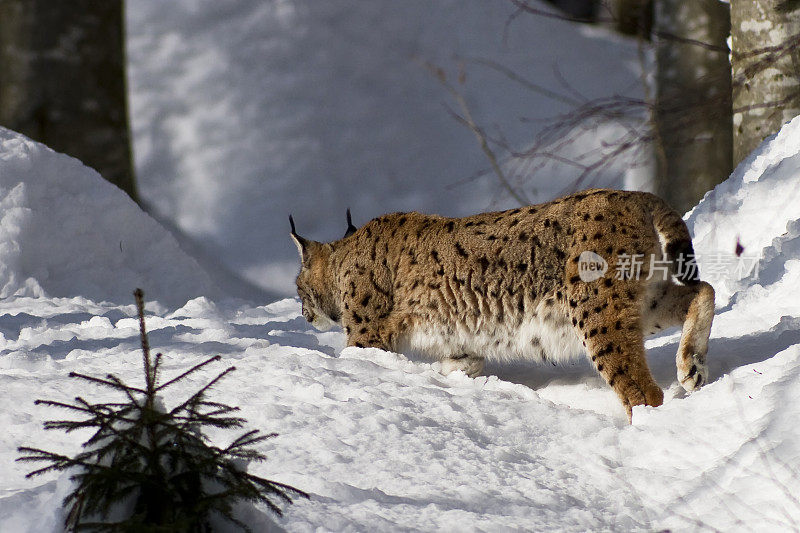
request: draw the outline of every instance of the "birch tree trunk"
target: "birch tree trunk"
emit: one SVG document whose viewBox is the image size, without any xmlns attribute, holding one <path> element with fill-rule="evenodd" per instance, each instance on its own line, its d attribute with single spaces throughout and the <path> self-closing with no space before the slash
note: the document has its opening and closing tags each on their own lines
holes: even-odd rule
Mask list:
<svg viewBox="0 0 800 533">
<path fill-rule="evenodd" d="M 656 76 L 656 107 L 655 114 L 658 160 L 655 192 L 681 213 L 693 207 L 706 192 L 728 177 L 732 168 L 731 77 L 726 40 L 730 30 L 728 6 L 716 0 L 659 0 L 656 4 L 655 29 L 657 71 Z"/>
<path fill-rule="evenodd" d="M 0 0 L 0 125 L 20 132 L 57 150 L 75 157 L 99 171 L 102 176 L 122 189 L 135 200 L 137 199 L 131 159 L 126 92 L 124 38 L 124 0 Z"/>
<path fill-rule="evenodd" d="M 766 137 L 778 131 L 784 123 L 800 113 L 800 2 L 793 0 L 731 0 L 732 38 L 732 62 L 734 82 L 733 95 L 734 119 L 734 159 L 737 164 Z"/>
</svg>

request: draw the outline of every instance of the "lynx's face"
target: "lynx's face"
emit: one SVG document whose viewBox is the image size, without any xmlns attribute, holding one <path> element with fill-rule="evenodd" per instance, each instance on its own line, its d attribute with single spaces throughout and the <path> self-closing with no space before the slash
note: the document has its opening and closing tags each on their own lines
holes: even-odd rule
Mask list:
<svg viewBox="0 0 800 533">
<path fill-rule="evenodd" d="M 330 254 L 330 245 L 299 239 L 293 236 L 301 257 L 302 265 L 301 270 L 296 279 L 297 291 L 302 303 L 302 313 L 305 319 L 320 331 L 327 331 L 341 322 L 341 311 L 333 292 L 331 282 L 328 265 Z"/>
<path fill-rule="evenodd" d="M 298 294 L 302 302 L 302 311 L 303 317 L 319 331 L 327 331 L 340 323 L 341 315 L 329 302 L 331 298 L 329 297 L 325 288 L 316 280 L 312 270 L 304 266 L 297 278 L 296 282 Z"/>
</svg>

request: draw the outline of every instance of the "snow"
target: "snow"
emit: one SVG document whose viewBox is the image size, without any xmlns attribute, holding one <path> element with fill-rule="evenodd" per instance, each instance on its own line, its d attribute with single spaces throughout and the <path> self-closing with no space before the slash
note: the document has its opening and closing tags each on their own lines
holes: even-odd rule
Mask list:
<svg viewBox="0 0 800 533">
<path fill-rule="evenodd" d="M 739 276 L 725 277 L 715 284 L 717 307 L 723 307 L 733 302 L 741 303 L 754 291 L 762 291 L 770 285 L 777 295 L 790 288 L 798 276 L 797 252 L 800 245 L 800 190 L 793 178 L 800 174 L 800 157 L 795 148 L 796 139 L 800 136 L 800 119 L 794 118 L 776 134 L 765 140 L 760 149 L 754 151 L 735 169 L 730 178 L 705 195 L 703 199 L 687 216 L 687 223 L 692 234 L 701 272 L 713 266 L 708 263 L 719 253 L 731 258 L 738 242 L 744 249 L 742 255 L 761 258 L 756 273 L 743 279 Z M 780 318 L 781 314 L 798 314 L 800 303 L 787 298 L 775 301 L 772 308 L 765 310 L 770 316 Z"/>
<path fill-rule="evenodd" d="M 796 165 L 800 143 L 800 118 L 767 141 L 688 215 L 700 252 L 730 245 L 737 234 L 748 250 L 760 250 L 764 258 L 757 277 L 714 282 L 722 297 L 709 347 L 710 383 L 688 396 L 675 380 L 676 333 L 648 341 L 650 368 L 666 393 L 663 407 L 635 407 L 631 426 L 612 392 L 588 365 L 490 365 L 485 376 L 472 379 L 459 372 L 442 377 L 436 364 L 374 349 L 344 348 L 342 333 L 313 331 L 301 316 L 299 302 L 294 297 L 263 306 L 201 293 L 209 282 L 158 225 L 89 169 L 9 131 L 2 131 L 0 166 L 8 220 L 2 224 L 5 298 L 0 303 L 0 386 L 4 400 L 0 415 L 0 531 L 45 532 L 61 530 L 60 500 L 71 490 L 67 474 L 25 479 L 29 466 L 14 462 L 17 446 L 33 444 L 53 451 L 76 452 L 85 435 L 42 430 L 42 422 L 64 414 L 32 402 L 37 398 L 68 400 L 79 395 L 107 401 L 113 394 L 66 377 L 70 370 L 99 376 L 112 372 L 130 384 L 142 381 L 134 303 L 118 285 L 143 283 L 147 294 L 166 302 L 147 306 L 152 348 L 165 354 L 164 377 L 174 376 L 210 355 L 222 354 L 223 362 L 178 385 L 166 402 L 177 402 L 230 363 L 238 370 L 217 385 L 211 396 L 241 408 L 251 427 L 280 435 L 260 445 L 269 461 L 249 466 L 253 473 L 309 491 L 311 499 L 286 507 L 283 519 L 268 515 L 265 509 L 245 508 L 241 515 L 255 530 L 340 531 L 692 530 L 697 529 L 768 531 L 796 529 L 800 523 L 798 464 L 800 457 L 800 404 L 800 313 L 790 295 L 800 288 L 799 215 L 785 197 L 800 186 Z M 34 270 L 23 257 L 35 253 L 50 266 Z M 123 259 L 103 250 L 123 239 Z M 170 269 L 177 263 L 186 281 L 177 284 Z M 211 433 L 214 442 L 230 442 L 230 433 Z M 93 268 L 94 285 L 82 268 Z M 81 223 L 88 235 L 73 230 Z"/>
<path fill-rule="evenodd" d="M 491 176 L 467 182 L 463 179 L 487 166 L 470 134 L 448 116 L 446 92 L 409 57 L 439 62 L 454 80 L 460 70 L 454 56 L 486 55 L 553 89 L 561 87 L 552 65 L 590 97 L 627 92 L 638 78 L 635 44 L 562 23 L 518 16 L 505 30 L 510 12 L 476 0 L 370 2 L 297 0 L 218 2 L 207 0 L 138 0 L 128 5 L 135 149 L 143 193 L 158 215 L 156 221 L 82 163 L 0 127 L 0 426 L 0 531 L 43 533 L 61 531 L 60 503 L 71 487 L 67 474 L 25 479 L 30 466 L 13 462 L 23 444 L 73 454 L 89 435 L 42 430 L 42 422 L 65 414 L 33 403 L 37 398 L 67 401 L 79 395 L 99 401 L 117 397 L 67 377 L 72 371 L 101 376 L 111 372 L 129 383 L 141 383 L 141 358 L 132 289 L 145 289 L 151 346 L 164 354 L 164 377 L 173 377 L 213 354 L 224 359 L 176 386 L 168 408 L 232 363 L 238 370 L 214 387 L 211 397 L 240 407 L 249 427 L 280 435 L 259 445 L 269 460 L 249 467 L 254 473 L 308 491 L 312 499 L 284 507 L 284 518 L 271 517 L 264 508 L 242 507 L 242 517 L 256 531 L 649 531 L 672 530 L 771 531 L 800 529 L 800 404 L 800 201 L 800 117 L 762 144 L 687 216 L 704 277 L 734 264 L 737 241 L 759 262 L 757 273 L 709 277 L 717 292 L 717 310 L 709 348 L 710 382 L 689 396 L 675 380 L 676 332 L 648 340 L 649 364 L 666 397 L 660 408 L 636 407 L 631 426 L 618 400 L 587 362 L 568 365 L 493 364 L 481 378 L 439 374 L 439 364 L 373 349 L 345 348 L 341 332 L 316 332 L 303 320 L 296 297 L 277 300 L 227 275 L 218 261 L 277 293 L 289 294 L 298 266 L 284 216 L 292 210 L 302 233 L 317 239 L 337 238 L 344 230 L 344 207 L 352 207 L 357 223 L 385 211 L 405 209 L 461 214 L 506 204 Z M 489 71 L 469 67 L 463 90 L 480 121 L 496 119 L 514 143 L 529 140 L 530 124 L 516 121 L 520 115 L 540 117 L 562 110 L 556 102 L 530 96 Z M 163 227 L 175 225 L 192 235 L 179 241 Z M 620 130 L 598 124 L 596 143 Z M 543 196 L 561 187 L 557 181 L 536 184 Z M 214 443 L 229 443 L 232 433 L 211 433 Z"/>
<path fill-rule="evenodd" d="M 148 286 L 153 299 L 175 305 L 197 295 L 222 296 L 214 283 L 194 259 L 183 253 L 174 237 L 146 214 L 121 191 L 76 159 L 58 153 L 0 126 L 0 262 L 0 297 L 21 296 L 39 296 L 62 297 L 78 295 L 94 300 L 126 301 L 134 286 Z"/>
<path fill-rule="evenodd" d="M 132 124 L 135 156 L 141 194 L 161 218 L 169 219 L 234 271 L 261 286 L 290 297 L 295 269 L 295 250 L 288 238 L 287 214 L 293 214 L 301 234 L 321 241 L 337 238 L 345 232 L 345 209 L 352 208 L 354 220 L 361 223 L 386 212 L 413 210 L 459 216 L 515 204 L 501 189 L 472 133 L 450 115 L 462 111 L 438 80 L 424 66 L 425 61 L 442 68 L 448 81 L 463 94 L 477 123 L 496 139 L 502 134 L 515 149 L 525 148 L 546 119 L 572 109 L 566 103 L 529 90 L 476 60 L 495 62 L 543 88 L 575 101 L 616 95 L 642 98 L 637 43 L 599 30 L 552 19 L 523 15 L 510 19 L 515 10 L 513 3 L 478 0 L 324 0 L 240 0 L 235 3 L 203 0 L 138 0 L 126 3 Z M 567 187 L 578 175 L 573 166 L 550 164 L 535 173 L 530 164 L 513 160 L 508 164 L 509 179 L 544 198 Z M 566 148 L 565 156 L 592 156 L 606 140 L 628 134 L 628 128 L 599 123 Z M 624 161 L 600 172 L 595 183 L 621 185 Z"/>
</svg>

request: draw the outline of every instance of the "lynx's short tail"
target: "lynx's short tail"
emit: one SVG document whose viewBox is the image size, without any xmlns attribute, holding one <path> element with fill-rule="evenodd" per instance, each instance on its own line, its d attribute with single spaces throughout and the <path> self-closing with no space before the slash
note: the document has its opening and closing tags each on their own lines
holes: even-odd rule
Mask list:
<svg viewBox="0 0 800 533">
<path fill-rule="evenodd" d="M 644 193 L 651 209 L 653 224 L 661 239 L 664 253 L 671 264 L 671 271 L 681 282 L 687 285 L 694 285 L 700 282 L 699 272 L 694 259 L 694 251 L 690 235 L 687 227 L 681 216 L 662 199 L 650 193 Z"/>
</svg>

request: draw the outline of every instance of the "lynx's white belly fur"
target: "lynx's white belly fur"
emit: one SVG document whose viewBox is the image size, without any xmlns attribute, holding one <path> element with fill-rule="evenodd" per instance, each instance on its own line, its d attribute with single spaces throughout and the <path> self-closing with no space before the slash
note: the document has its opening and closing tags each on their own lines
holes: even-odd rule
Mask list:
<svg viewBox="0 0 800 533">
<path fill-rule="evenodd" d="M 436 358 L 452 357 L 467 354 L 498 361 L 529 360 L 561 363 L 585 356 L 585 350 L 575 331 L 566 319 L 554 316 L 547 316 L 544 320 L 541 313 L 537 313 L 533 316 L 524 317 L 517 325 L 482 317 L 478 318 L 474 326 L 461 323 L 450 325 L 445 325 L 428 322 L 421 322 L 410 328 L 399 338 L 399 352 L 417 352 Z"/>
</svg>

